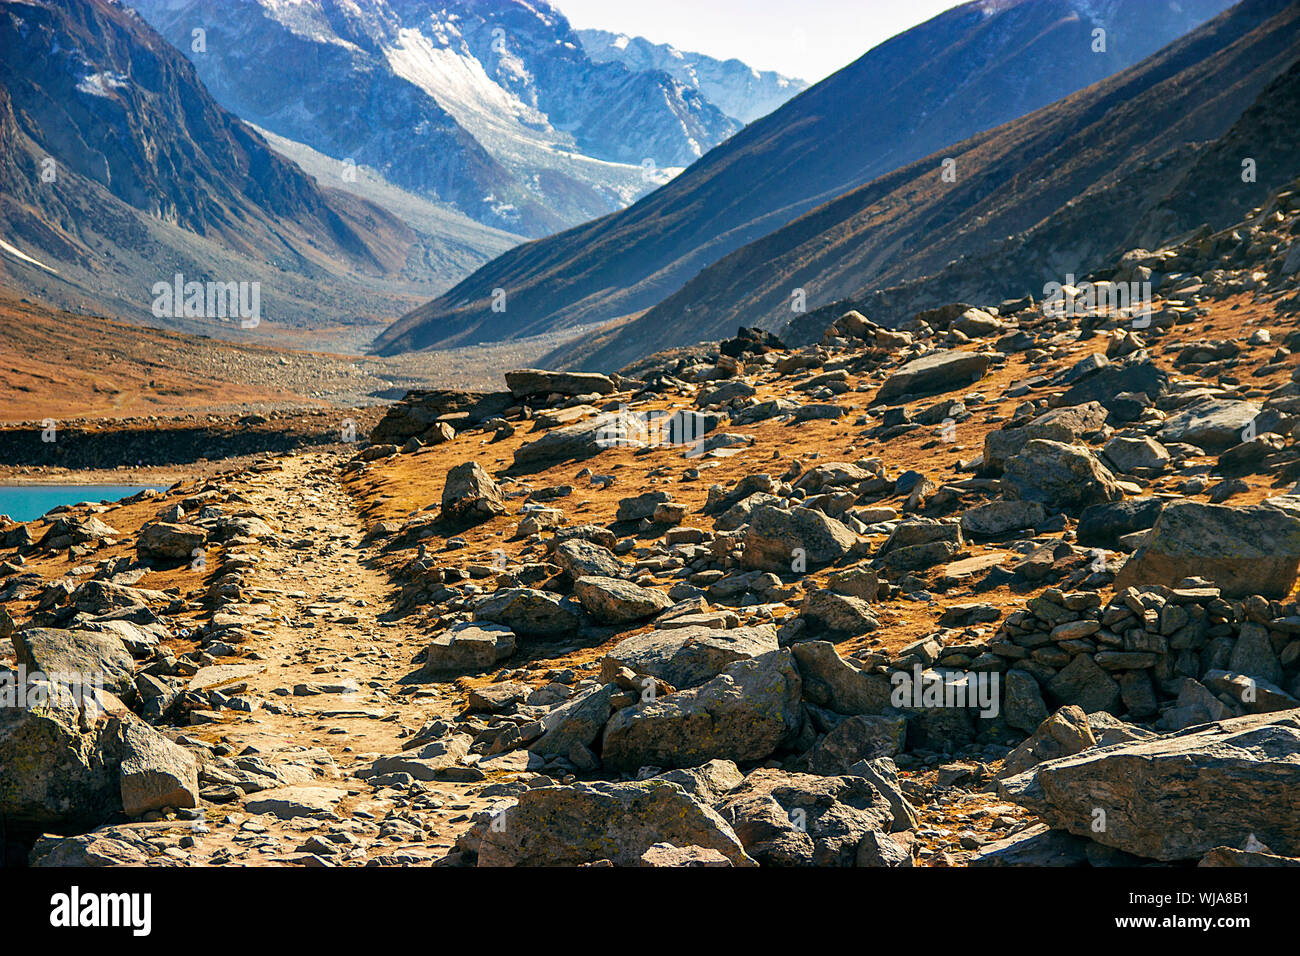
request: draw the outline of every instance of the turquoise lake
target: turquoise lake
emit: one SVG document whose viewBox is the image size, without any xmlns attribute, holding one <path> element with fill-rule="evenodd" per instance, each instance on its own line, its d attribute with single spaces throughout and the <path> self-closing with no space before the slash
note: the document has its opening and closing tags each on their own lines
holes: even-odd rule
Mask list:
<svg viewBox="0 0 1300 956">
<path fill-rule="evenodd" d="M 72 505 L 90 502 L 117 501 L 153 486 L 99 485 L 28 485 L 24 486 L 0 486 L 0 515 L 6 514 L 17 521 L 28 521 L 38 518 L 59 505 Z"/>
</svg>

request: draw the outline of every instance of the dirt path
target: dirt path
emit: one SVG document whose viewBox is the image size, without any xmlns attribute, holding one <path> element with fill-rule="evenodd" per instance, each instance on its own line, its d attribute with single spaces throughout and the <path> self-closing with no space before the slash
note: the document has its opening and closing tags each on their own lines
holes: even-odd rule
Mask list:
<svg viewBox="0 0 1300 956">
<path fill-rule="evenodd" d="M 222 621 L 237 620 L 252 657 L 229 658 L 246 670 L 263 669 L 224 689 L 254 705 L 251 714 L 220 710 L 214 722 L 196 726 L 184 736 L 214 745 L 216 758 L 256 767 L 249 757 L 276 772 L 275 786 L 226 803 L 207 802 L 201 824 L 156 824 L 153 846 L 164 845 L 177 862 L 271 864 L 294 861 L 362 864 L 377 856 L 402 862 L 431 862 L 445 855 L 474 812 L 491 802 L 475 795 L 484 783 L 401 782 L 379 789 L 352 775 L 382 756 L 402 753 L 403 743 L 429 719 L 450 717 L 460 709 L 454 683 L 405 683 L 430 637 L 413 624 L 380 620 L 394 589 L 383 573 L 371 567 L 362 538 L 366 531 L 340 478 L 338 454 L 316 453 L 279 458 L 275 470 L 246 473 L 228 486 L 279 532 L 275 546 L 265 541 L 232 546 L 222 554 L 215 578 L 235 563 L 250 561 L 238 600 L 218 607 Z M 200 782 L 209 795 L 221 781 L 221 767 Z"/>
</svg>

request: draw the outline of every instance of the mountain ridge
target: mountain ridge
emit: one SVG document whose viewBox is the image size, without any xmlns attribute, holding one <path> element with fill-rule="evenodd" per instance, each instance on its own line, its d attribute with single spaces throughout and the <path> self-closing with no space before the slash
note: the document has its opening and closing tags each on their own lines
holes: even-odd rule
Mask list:
<svg viewBox="0 0 1300 956">
<path fill-rule="evenodd" d="M 805 91 L 700 159 L 686 172 L 626 210 L 503 254 L 442 296 L 403 317 L 375 341 L 375 350 L 383 353 L 492 340 L 506 336 L 627 316 L 658 304 L 723 256 L 785 225 L 823 203 L 940 148 L 1057 99 L 1138 60 L 1228 5 L 1220 0 L 1184 5 L 1177 13 L 1114 0 L 1094 6 L 1110 15 L 1107 53 L 1091 53 L 1092 30 L 1064 0 L 1037 0 L 992 4 L 978 0 L 953 9 L 883 43 L 846 68 Z M 504 315 L 490 311 L 492 290 L 506 289 L 510 305 Z M 1075 50 L 1064 70 L 1060 50 Z M 954 86 L 952 75 L 969 78 Z"/>
</svg>

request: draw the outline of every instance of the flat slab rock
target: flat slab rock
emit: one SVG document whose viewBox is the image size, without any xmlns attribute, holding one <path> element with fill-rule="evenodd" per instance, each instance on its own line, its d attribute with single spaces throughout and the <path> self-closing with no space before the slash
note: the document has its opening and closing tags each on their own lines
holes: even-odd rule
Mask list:
<svg viewBox="0 0 1300 956">
<path fill-rule="evenodd" d="M 331 817 L 339 802 L 348 795 L 348 791 L 340 788 L 304 786 L 290 786 L 261 791 L 245 800 L 244 809 L 251 813 L 260 814 L 270 813 L 281 819 L 289 819 L 299 817 Z"/>
<path fill-rule="evenodd" d="M 735 662 L 779 649 L 776 629 L 769 625 L 726 630 L 700 626 L 659 630 L 629 637 L 615 645 L 606 655 L 606 660 L 614 664 L 626 666 L 634 672 L 659 678 L 679 689 L 693 687 L 712 679 Z"/>
<path fill-rule="evenodd" d="M 909 362 L 888 378 L 877 394 L 876 402 L 885 402 L 910 395 L 950 390 L 968 386 L 982 378 L 991 362 L 988 355 L 953 350 L 933 352 Z"/>
<path fill-rule="evenodd" d="M 1300 709 L 1282 712 L 1229 719 L 1162 736 L 1101 747 L 1047 762 L 1000 782 L 999 793 L 1039 816 L 1047 825 L 1138 856 L 1165 861 L 1198 859 L 1219 846 L 1243 847 L 1252 836 L 1277 854 L 1300 856 Z M 1105 828 L 1094 829 L 1097 809 L 1105 812 Z"/>
<path fill-rule="evenodd" d="M 663 843 L 715 851 L 736 866 L 754 866 L 754 861 L 747 855 L 733 830 L 718 813 L 696 801 L 676 784 L 648 779 L 640 782 L 583 784 L 561 787 L 539 787 L 522 792 L 516 805 L 503 810 L 498 825 L 484 825 L 478 855 L 478 866 L 572 866 L 603 861 L 619 866 L 638 866 L 651 848 Z"/>
</svg>

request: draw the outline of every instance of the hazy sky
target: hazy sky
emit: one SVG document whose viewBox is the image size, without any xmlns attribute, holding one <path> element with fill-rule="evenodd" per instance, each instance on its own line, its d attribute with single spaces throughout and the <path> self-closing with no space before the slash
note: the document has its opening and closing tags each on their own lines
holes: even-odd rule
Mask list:
<svg viewBox="0 0 1300 956">
<path fill-rule="evenodd" d="M 736 57 L 757 68 L 775 70 L 815 82 L 845 66 L 882 41 L 959 4 L 960 0 L 551 0 L 576 28 L 598 28 L 645 38 L 722 59 Z"/>
</svg>

